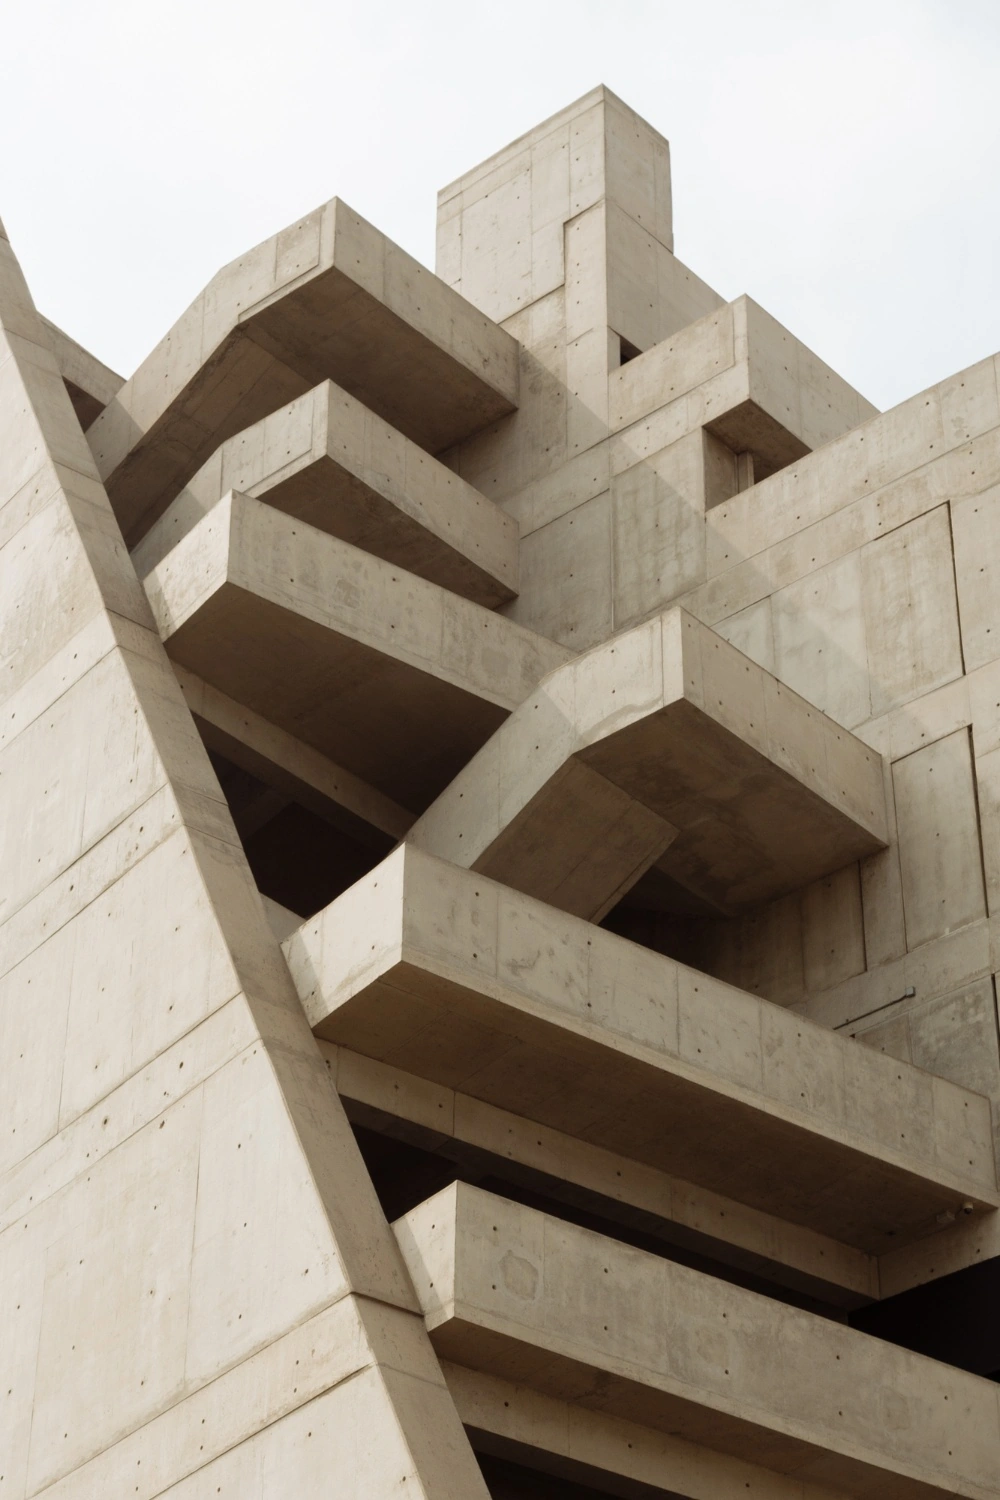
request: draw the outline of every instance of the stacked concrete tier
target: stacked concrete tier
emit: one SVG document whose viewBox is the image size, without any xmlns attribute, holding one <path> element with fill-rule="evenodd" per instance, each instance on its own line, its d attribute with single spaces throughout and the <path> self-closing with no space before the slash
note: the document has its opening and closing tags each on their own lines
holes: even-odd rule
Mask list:
<svg viewBox="0 0 1000 1500">
<path fill-rule="evenodd" d="M 0 227 L 0 1497 L 277 1500 L 538 1500 L 1000 1500 L 1000 1224 L 996 1153 L 1000 1079 L 996 991 L 1000 939 L 1000 392 L 992 358 L 883 415 L 747 296 L 728 303 L 674 255 L 667 141 L 600 87 L 450 185 L 438 199 L 438 274 L 427 271 L 336 198 L 222 269 L 127 381 L 38 314 Z"/>
</svg>

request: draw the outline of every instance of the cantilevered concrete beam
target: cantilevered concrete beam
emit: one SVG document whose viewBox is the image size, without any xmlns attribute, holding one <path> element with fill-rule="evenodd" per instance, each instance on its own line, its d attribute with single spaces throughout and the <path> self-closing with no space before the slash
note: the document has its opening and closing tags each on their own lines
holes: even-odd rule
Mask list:
<svg viewBox="0 0 1000 1500">
<path fill-rule="evenodd" d="M 221 270 L 134 374 L 87 433 L 127 543 L 132 546 L 221 442 L 330 377 L 429 452 L 438 452 L 513 410 L 517 401 L 518 361 L 515 340 L 336 198 Z"/>
<path fill-rule="evenodd" d="M 443 788 L 504 719 L 569 652 L 509 620 L 245 496 L 234 493 L 223 498 L 144 580 L 162 637 L 173 660 L 274 725 L 310 745 L 406 808 L 418 811 Z"/>
<path fill-rule="evenodd" d="M 598 920 L 654 861 L 680 885 L 720 911 L 730 911 L 800 887 L 886 845 L 881 757 L 681 609 L 673 609 L 593 649 L 553 673 L 501 728 L 412 828 L 408 838 L 417 846 L 582 916 Z"/>
<path fill-rule="evenodd" d="M 934 1231 L 938 1215 L 998 1206 L 988 1100 L 853 1042 L 773 1005 L 476 875 L 403 846 L 286 941 L 286 955 L 313 1031 L 320 1037 L 651 1166 L 872 1253 Z"/>
<path fill-rule="evenodd" d="M 466 1185 L 455 1183 L 398 1220 L 394 1226 L 438 1353 L 455 1364 L 500 1376 L 543 1394 L 619 1417 L 861 1499 L 926 1500 L 933 1495 L 988 1500 L 996 1495 L 996 1455 L 1000 1448 L 1000 1411 L 993 1382 L 943 1365 L 704 1274 Z"/>
<path fill-rule="evenodd" d="M 136 547 L 133 559 L 140 576 L 150 571 L 227 491 L 233 489 L 265 500 L 279 510 L 490 608 L 513 598 L 518 586 L 518 522 L 334 383 L 326 382 L 224 443 L 190 481 Z"/>
</svg>

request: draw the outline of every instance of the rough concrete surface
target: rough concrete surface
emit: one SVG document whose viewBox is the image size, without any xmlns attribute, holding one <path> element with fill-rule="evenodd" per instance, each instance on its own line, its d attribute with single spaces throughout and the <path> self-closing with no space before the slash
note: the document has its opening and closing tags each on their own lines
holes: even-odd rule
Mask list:
<svg viewBox="0 0 1000 1500">
<path fill-rule="evenodd" d="M 997 972 L 1000 962 L 1000 355 L 882 413 L 747 295 L 728 302 L 675 256 L 668 142 L 602 86 L 470 170 L 439 194 L 437 272 L 423 268 L 336 198 L 223 268 L 124 381 L 39 314 L 0 228 L 0 1498 L 181 1500 L 514 1500 L 911 1500 L 1000 1498 L 1000 1265 Z"/>
</svg>

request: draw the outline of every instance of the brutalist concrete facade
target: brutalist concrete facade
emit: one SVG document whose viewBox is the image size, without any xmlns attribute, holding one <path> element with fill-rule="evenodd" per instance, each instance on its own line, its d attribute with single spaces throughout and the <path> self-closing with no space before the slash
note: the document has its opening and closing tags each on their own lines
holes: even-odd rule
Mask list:
<svg viewBox="0 0 1000 1500">
<path fill-rule="evenodd" d="M 283 1500 L 331 1497 L 778 1500 L 1000 1496 L 1000 1222 L 995 1147 L 1000 1085 L 995 984 L 1000 893 L 1000 406 L 992 357 L 883 415 L 747 296 L 728 304 L 674 255 L 667 141 L 601 87 L 440 193 L 437 274 L 429 273 L 336 199 L 225 268 L 124 383 L 37 313 L 7 239 L 0 246 L 0 1497 Z"/>
</svg>

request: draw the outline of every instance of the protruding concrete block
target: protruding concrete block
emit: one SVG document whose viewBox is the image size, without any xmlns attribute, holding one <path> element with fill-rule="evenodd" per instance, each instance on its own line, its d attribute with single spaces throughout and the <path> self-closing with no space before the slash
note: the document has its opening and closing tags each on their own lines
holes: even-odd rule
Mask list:
<svg viewBox="0 0 1000 1500">
<path fill-rule="evenodd" d="M 407 808 L 418 810 L 437 794 L 549 670 L 566 661 L 569 652 L 506 619 L 248 497 L 235 493 L 224 497 L 146 578 L 146 589 L 171 659 L 283 730 L 306 742 Z"/>
<path fill-rule="evenodd" d="M 513 518 L 332 382 L 326 382 L 224 443 L 190 481 L 134 549 L 133 560 L 140 576 L 148 574 L 227 491 L 236 489 L 302 521 L 490 608 L 515 597 L 518 571 L 518 524 Z"/>
<path fill-rule="evenodd" d="M 855 427 L 877 413 L 877 409 L 749 297 L 743 296 L 662 340 L 610 375 L 609 383 L 611 431 L 622 431 L 642 421 L 652 429 L 674 426 L 669 441 L 679 436 L 677 403 L 684 403 L 691 417 L 684 427 L 703 426 L 736 452 L 753 455 L 753 480 L 761 479 Z M 640 432 L 622 438 L 622 446 L 650 447 Z M 653 450 L 664 444 L 653 439 Z"/>
<path fill-rule="evenodd" d="M 929 1076 L 759 999 L 506 888 L 404 846 L 290 937 L 284 950 L 315 1034 L 416 1075 L 621 1154 L 872 1253 L 925 1234 L 966 1200 L 984 1210 L 998 1205 L 988 1100 L 952 1085 L 939 1102 Z"/>
<path fill-rule="evenodd" d="M 329 377 L 430 452 L 438 452 L 515 409 L 517 399 L 517 347 L 513 339 L 336 198 L 221 270 L 121 389 L 87 434 L 125 538 L 132 546 L 221 442 Z"/>
<path fill-rule="evenodd" d="M 1000 1448 L 1000 1411 L 993 1382 L 944 1365 L 650 1254 L 464 1184 L 454 1184 L 394 1223 L 437 1350 L 449 1361 L 515 1381 L 558 1399 L 642 1423 L 808 1482 L 833 1485 L 839 1495 L 916 1500 L 957 1495 L 982 1500 L 996 1494 L 996 1456 Z"/>
<path fill-rule="evenodd" d="M 887 842 L 881 757 L 681 609 L 674 609 L 595 648 L 553 673 L 488 742 L 408 833 L 412 844 L 578 914 L 598 920 L 653 863 L 710 907 L 727 912 L 792 890 L 876 851 Z"/>
</svg>

